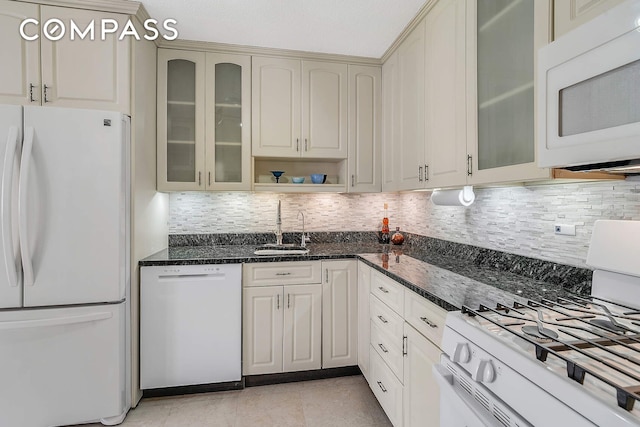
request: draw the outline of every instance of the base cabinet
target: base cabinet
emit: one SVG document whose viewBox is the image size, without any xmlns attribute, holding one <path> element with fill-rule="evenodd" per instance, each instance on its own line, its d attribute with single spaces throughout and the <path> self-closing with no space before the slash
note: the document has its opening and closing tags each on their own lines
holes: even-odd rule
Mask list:
<svg viewBox="0 0 640 427">
<path fill-rule="evenodd" d="M 403 424 L 403 385 L 388 368 L 383 360 L 372 346 L 370 352 L 370 386 L 374 394 L 394 427 L 401 427 Z"/>
<path fill-rule="evenodd" d="M 430 427 L 440 425 L 439 406 L 439 388 L 432 373 L 432 367 L 439 361 L 441 352 L 439 348 L 445 321 L 446 312 L 439 307 L 385 275 L 369 270 L 369 280 L 366 273 L 360 273 L 359 280 L 364 280 L 364 286 L 358 285 L 361 292 L 367 284 L 370 288 L 368 313 L 369 330 L 362 326 L 361 319 L 359 325 L 359 332 L 365 334 L 360 339 L 368 338 L 369 345 L 369 357 L 366 376 L 370 386 L 380 404 L 394 426 Z"/>
<path fill-rule="evenodd" d="M 253 375 L 321 369 L 322 291 L 320 261 L 303 262 L 258 263 L 243 265 L 243 375 Z"/>
<path fill-rule="evenodd" d="M 322 368 L 328 368 L 357 365 L 358 361 L 357 357 L 358 347 L 357 335 L 358 331 L 357 276 L 357 261 L 351 260 L 342 260 L 340 261 L 328 261 L 322 262 L 323 271 L 325 276 L 322 288 Z"/>
<path fill-rule="evenodd" d="M 321 365 L 320 336 L 321 332 L 321 308 L 322 286 L 317 285 L 294 285 L 245 288 L 244 294 L 243 375 L 250 375 L 319 369 Z"/>
<path fill-rule="evenodd" d="M 369 381 L 369 357 L 370 335 L 370 320 L 369 299 L 371 276 L 371 268 L 359 261 L 358 266 L 358 329 L 357 333 L 358 341 L 358 365 L 364 377 Z"/>
<path fill-rule="evenodd" d="M 404 326 L 406 339 L 405 344 L 404 377 L 403 422 L 404 427 L 439 427 L 439 388 L 432 372 L 433 365 L 439 363 L 440 351 L 438 347 L 405 322 Z"/>
</svg>

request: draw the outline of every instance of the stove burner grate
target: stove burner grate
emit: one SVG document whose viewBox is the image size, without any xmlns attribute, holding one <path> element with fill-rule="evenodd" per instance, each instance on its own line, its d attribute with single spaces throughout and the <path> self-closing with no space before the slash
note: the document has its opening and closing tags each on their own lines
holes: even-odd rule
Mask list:
<svg viewBox="0 0 640 427">
<path fill-rule="evenodd" d="M 541 342 L 551 342 L 560 336 L 554 331 L 550 329 L 543 327 L 541 331 L 539 327 L 531 325 L 526 325 L 521 328 L 522 332 L 532 337 L 537 339 Z"/>
</svg>

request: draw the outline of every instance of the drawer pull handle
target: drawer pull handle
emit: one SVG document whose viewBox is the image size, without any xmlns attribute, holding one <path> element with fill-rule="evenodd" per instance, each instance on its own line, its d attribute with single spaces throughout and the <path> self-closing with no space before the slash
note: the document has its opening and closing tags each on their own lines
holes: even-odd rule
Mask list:
<svg viewBox="0 0 640 427">
<path fill-rule="evenodd" d="M 277 310 L 281 309 L 280 308 L 279 293 L 277 296 Z"/>
<path fill-rule="evenodd" d="M 387 392 L 386 388 L 384 386 L 380 381 L 377 381 L 377 383 L 382 391 L 385 393 Z"/>
<path fill-rule="evenodd" d="M 385 324 L 389 322 L 381 315 L 376 316 L 379 318 L 381 322 Z"/>
<path fill-rule="evenodd" d="M 378 344 L 378 345 L 384 353 L 388 353 L 388 351 L 385 346 L 381 343 Z"/>
<path fill-rule="evenodd" d="M 289 272 L 282 272 L 280 273 L 276 273 L 276 276 L 287 276 L 292 274 Z"/>
<path fill-rule="evenodd" d="M 432 328 L 437 328 L 438 326 L 438 325 L 434 323 L 425 317 L 420 317 L 420 321 L 421 320 L 425 323 Z"/>
<path fill-rule="evenodd" d="M 389 291 L 385 288 L 381 286 L 377 289 L 380 289 L 383 293 L 387 294 L 385 293 L 389 293 Z"/>
</svg>

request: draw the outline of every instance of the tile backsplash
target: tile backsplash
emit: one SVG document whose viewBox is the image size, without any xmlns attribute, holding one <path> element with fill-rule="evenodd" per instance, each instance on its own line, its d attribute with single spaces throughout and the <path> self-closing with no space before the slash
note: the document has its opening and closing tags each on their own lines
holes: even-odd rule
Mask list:
<svg viewBox="0 0 640 427">
<path fill-rule="evenodd" d="M 216 193 L 171 193 L 170 198 L 169 234 L 246 233 L 269 232 L 275 228 L 277 200 L 282 200 L 282 226 L 284 231 L 296 232 L 301 230 L 302 220 L 298 218 L 298 211 L 304 211 L 307 231 L 372 231 L 377 229 L 382 217 L 384 202 L 389 204 L 390 227 L 393 231 L 396 226 L 412 233 L 580 267 L 584 267 L 593 223 L 598 219 L 617 219 L 640 220 L 640 182 L 633 180 L 622 181 L 569 183 L 565 184 L 519 186 L 496 188 L 476 188 L 476 202 L 468 208 L 435 206 L 430 203 L 430 192 L 385 193 L 375 194 L 289 194 L 238 192 Z M 554 224 L 576 225 L 576 236 L 554 235 Z"/>
</svg>

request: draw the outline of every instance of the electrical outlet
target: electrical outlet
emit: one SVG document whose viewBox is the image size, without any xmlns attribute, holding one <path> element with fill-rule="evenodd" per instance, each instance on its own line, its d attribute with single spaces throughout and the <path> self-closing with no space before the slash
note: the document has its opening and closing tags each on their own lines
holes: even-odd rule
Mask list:
<svg viewBox="0 0 640 427">
<path fill-rule="evenodd" d="M 575 236 L 576 234 L 575 225 L 559 224 L 555 224 L 554 226 L 554 230 L 556 235 L 562 235 Z"/>
</svg>

